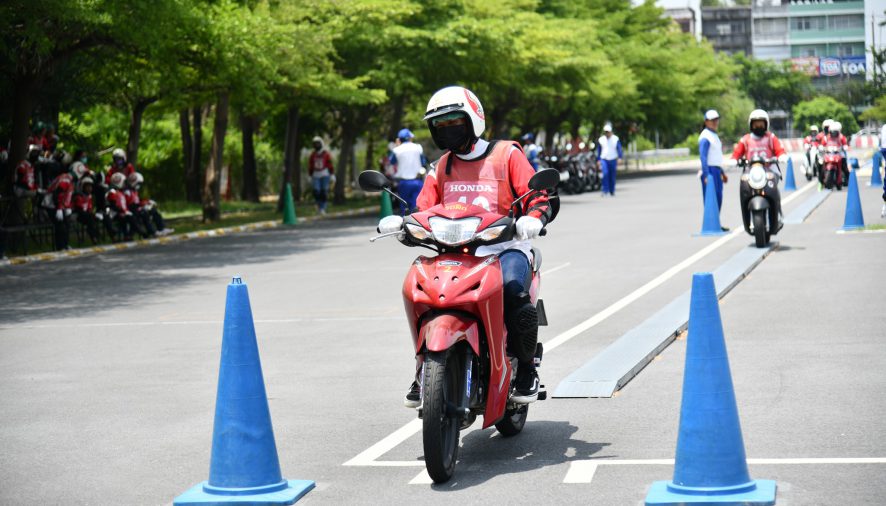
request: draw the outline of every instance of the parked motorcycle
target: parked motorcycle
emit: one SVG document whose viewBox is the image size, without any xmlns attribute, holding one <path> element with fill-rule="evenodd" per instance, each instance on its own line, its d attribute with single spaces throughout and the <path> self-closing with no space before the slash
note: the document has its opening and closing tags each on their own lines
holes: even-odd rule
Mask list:
<svg viewBox="0 0 886 506">
<path fill-rule="evenodd" d="M 483 429 L 493 425 L 504 436 L 514 436 L 522 430 L 528 415 L 528 405 L 510 401 L 516 382 L 516 358 L 508 357 L 501 268 L 497 255 L 478 257 L 473 255 L 478 247 L 512 240 L 515 232 L 514 209 L 542 192 L 556 187 L 560 180 L 559 172 L 548 169 L 537 172 L 529 181 L 530 191 L 514 200 L 509 216 L 503 216 L 476 205 L 457 202 L 439 205 L 405 217 L 403 230 L 375 237 L 397 236 L 406 245 L 424 247 L 436 252 L 437 256 L 419 256 L 413 263 L 403 284 L 403 295 L 415 352 L 421 362 L 421 404 L 419 415 L 423 422 L 423 443 L 425 462 L 429 476 L 437 483 L 447 482 L 453 475 L 458 455 L 460 431 L 470 426 L 479 415 L 483 415 Z M 540 325 L 547 325 L 543 304 L 539 297 L 541 255 L 534 249 L 530 295 L 538 310 Z M 367 171 L 360 174 L 358 181 L 363 190 L 389 192 L 389 181 L 379 172 Z M 536 349 L 536 363 L 540 365 L 543 348 L 539 342 Z M 547 394 L 540 389 L 538 399 L 543 400 Z"/>
<path fill-rule="evenodd" d="M 813 177 L 817 177 L 819 172 L 819 165 L 820 159 L 818 146 L 814 145 L 810 145 L 806 150 L 805 162 L 804 163 L 806 181 L 811 181 Z"/>
<path fill-rule="evenodd" d="M 777 234 L 782 226 L 779 215 L 780 205 L 780 195 L 778 191 L 778 174 L 772 170 L 772 166 L 778 167 L 777 158 L 767 158 L 756 154 L 749 163 L 745 160 L 740 161 L 743 170 L 740 180 L 740 197 L 742 217 L 745 231 L 755 237 L 755 245 L 759 248 L 765 247 L 769 243 L 771 236 Z"/>
<path fill-rule="evenodd" d="M 825 147 L 823 159 L 823 184 L 825 188 L 830 189 L 836 187 L 838 191 L 842 189 L 843 185 L 843 153 L 839 146 L 830 145 Z"/>
</svg>

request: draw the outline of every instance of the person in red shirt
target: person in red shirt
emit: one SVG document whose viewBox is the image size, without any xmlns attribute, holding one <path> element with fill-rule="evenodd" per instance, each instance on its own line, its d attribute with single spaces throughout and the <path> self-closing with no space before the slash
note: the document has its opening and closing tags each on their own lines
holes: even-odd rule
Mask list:
<svg viewBox="0 0 886 506">
<path fill-rule="evenodd" d="M 55 235 L 55 246 L 57 250 L 62 250 L 69 249 L 69 234 L 68 219 L 72 213 L 72 201 L 74 190 L 74 185 L 72 176 L 66 172 L 61 172 L 53 179 L 47 188 L 43 201 L 43 207 L 54 217 L 53 224 Z"/>
<path fill-rule="evenodd" d="M 755 157 L 759 156 L 766 159 L 777 158 L 780 165 L 786 165 L 788 158 L 785 149 L 776 135 L 768 131 L 769 117 L 766 111 L 758 109 L 751 112 L 748 121 L 750 133 L 744 135 L 737 144 L 731 157 L 734 162 L 741 160 L 749 161 Z M 777 206 L 777 210 L 780 225 L 782 221 L 782 214 L 780 197 L 778 191 L 778 180 L 782 177 L 778 165 L 770 164 L 767 169 L 776 174 L 774 184 L 765 191 L 773 196 Z M 740 188 L 740 197 L 742 209 L 746 209 L 751 196 L 749 186 L 742 184 Z M 747 213 L 743 213 L 743 220 L 748 221 Z M 749 164 L 744 169 L 748 170 Z M 744 227 L 747 228 L 747 221 Z"/>
<path fill-rule="evenodd" d="M 94 181 L 89 174 L 78 179 L 75 184 L 75 190 L 73 194 L 72 203 L 73 212 L 76 216 L 77 221 L 85 228 L 90 239 L 93 245 L 98 243 L 97 217 L 93 208 L 93 193 Z"/>
<path fill-rule="evenodd" d="M 308 163 L 308 171 L 312 181 L 313 194 L 317 205 L 319 214 L 326 214 L 327 200 L 327 195 L 330 185 L 335 183 L 334 169 L 331 154 L 325 149 L 323 141 L 321 137 L 318 136 L 313 138 L 312 142 L 314 150 L 310 153 Z"/>
<path fill-rule="evenodd" d="M 35 167 L 41 152 L 41 147 L 35 144 L 31 144 L 28 151 L 27 158 L 19 163 L 16 169 L 13 191 L 16 197 L 21 198 L 26 198 L 35 196 L 38 192 L 38 188 L 36 180 Z"/>
<path fill-rule="evenodd" d="M 147 233 L 140 225 L 133 214 L 128 207 L 127 197 L 124 192 L 124 188 L 126 183 L 126 177 L 121 173 L 116 173 L 109 178 L 109 189 L 105 198 L 111 220 L 113 220 L 115 227 L 115 231 L 121 232 L 125 241 L 132 240 L 136 232 L 147 238 Z"/>
<path fill-rule="evenodd" d="M 528 183 L 535 171 L 516 141 L 487 141 L 481 138 L 485 128 L 485 115 L 480 101 L 470 90 L 455 85 L 439 90 L 431 97 L 424 116 L 435 144 L 446 152 L 427 175 L 416 202 L 419 210 L 423 211 L 438 204 L 459 202 L 479 206 L 506 216 L 515 195 L 522 195 L 529 191 Z M 517 211 L 516 234 L 514 240 L 477 249 L 477 256 L 497 255 L 501 265 L 504 289 L 505 315 L 509 346 L 518 358 L 516 390 L 511 400 L 518 403 L 528 403 L 537 400 L 539 380 L 533 361 L 538 328 L 538 313 L 530 298 L 528 284 L 531 279 L 531 239 L 537 238 L 542 229 L 553 217 L 553 211 L 546 195 L 540 195 Z M 381 233 L 394 232 L 402 229 L 403 219 L 399 216 L 389 216 L 381 220 L 378 228 Z M 420 402 L 418 381 L 413 381 L 404 403 L 408 407 L 417 407 Z"/>
<path fill-rule="evenodd" d="M 842 166 L 840 171 L 837 176 L 837 183 L 838 187 L 847 184 L 849 176 L 847 159 L 848 153 L 848 142 L 846 138 L 842 133 L 842 124 L 836 121 L 832 121 L 829 126 L 828 136 L 824 140 L 824 146 L 829 147 L 833 146 L 839 148 L 842 153 Z"/>
<path fill-rule="evenodd" d="M 112 163 L 107 172 L 109 180 L 115 173 L 121 173 L 124 177 L 128 177 L 136 171 L 132 164 L 127 162 L 126 154 L 124 150 L 117 148 L 112 151 Z"/>
</svg>

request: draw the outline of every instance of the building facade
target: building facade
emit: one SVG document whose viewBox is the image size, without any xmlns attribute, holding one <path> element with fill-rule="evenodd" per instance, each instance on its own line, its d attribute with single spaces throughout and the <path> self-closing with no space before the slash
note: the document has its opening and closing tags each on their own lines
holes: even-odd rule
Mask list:
<svg viewBox="0 0 886 506">
<path fill-rule="evenodd" d="M 716 51 L 732 54 L 741 52 L 748 55 L 753 54 L 752 37 L 752 14 L 750 6 L 738 6 L 734 7 L 702 7 L 702 36 L 708 40 Z"/>
</svg>

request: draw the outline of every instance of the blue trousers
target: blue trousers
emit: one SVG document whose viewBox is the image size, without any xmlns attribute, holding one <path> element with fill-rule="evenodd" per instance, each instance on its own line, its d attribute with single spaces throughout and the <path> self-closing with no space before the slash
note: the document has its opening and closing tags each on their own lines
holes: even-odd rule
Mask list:
<svg viewBox="0 0 886 506">
<path fill-rule="evenodd" d="M 420 179 L 406 179 L 398 181 L 398 195 L 408 203 L 408 209 L 404 210 L 402 202 L 400 204 L 401 210 L 404 214 L 409 213 L 416 208 L 416 200 L 423 186 L 423 181 Z"/>
<path fill-rule="evenodd" d="M 502 271 L 505 305 L 506 311 L 509 306 L 513 306 L 517 299 L 524 293 L 528 293 L 531 280 L 531 267 L 529 261 L 526 256 L 522 251 L 512 249 L 508 249 L 498 255 Z"/>
<path fill-rule="evenodd" d="M 613 160 L 609 160 L 601 159 L 602 180 L 601 187 L 602 194 L 608 193 L 614 196 L 615 190 L 617 159 Z"/>
<path fill-rule="evenodd" d="M 327 194 L 329 187 L 330 176 L 324 176 L 322 177 L 313 177 L 312 180 L 313 193 L 317 204 L 320 210 L 325 210 L 327 202 Z"/>
<path fill-rule="evenodd" d="M 719 167 L 709 167 L 708 170 L 709 175 L 714 178 L 713 180 L 718 206 L 718 211 L 722 206 L 723 185 L 722 176 L 722 169 Z M 704 205 L 704 201 L 706 192 L 706 180 L 704 174 L 700 177 L 702 189 L 703 203 Z"/>
</svg>

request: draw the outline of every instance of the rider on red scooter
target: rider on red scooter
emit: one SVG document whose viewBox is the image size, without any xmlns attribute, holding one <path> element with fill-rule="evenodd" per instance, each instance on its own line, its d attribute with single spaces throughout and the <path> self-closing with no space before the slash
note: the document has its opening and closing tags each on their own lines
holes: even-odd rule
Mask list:
<svg viewBox="0 0 886 506">
<path fill-rule="evenodd" d="M 788 157 L 780 141 L 775 134 L 768 131 L 769 117 L 766 111 L 758 109 L 751 112 L 748 119 L 748 125 L 750 132 L 742 137 L 735 147 L 732 157 L 735 163 L 742 159 L 751 160 L 754 156 L 759 155 L 768 158 L 778 157 L 779 166 L 786 164 Z M 778 203 L 778 214 L 780 223 L 782 215 L 780 204 L 780 198 L 776 197 L 774 201 Z M 780 179 L 782 175 L 777 165 L 770 168 Z M 766 191 L 777 194 L 777 179 L 775 186 Z M 745 198 L 741 198 L 743 203 Z"/>
<path fill-rule="evenodd" d="M 517 143 L 512 141 L 487 141 L 480 138 L 485 129 L 485 115 L 479 99 L 468 89 L 456 85 L 440 89 L 431 97 L 424 116 L 435 144 L 446 152 L 427 176 L 417 200 L 419 212 L 441 203 L 459 202 L 481 206 L 505 216 L 513 199 L 529 191 L 528 183 L 535 171 Z M 524 404 L 536 401 L 539 390 L 539 380 L 533 360 L 536 347 L 538 327 L 538 312 L 530 300 L 529 287 L 532 272 L 530 240 L 536 238 L 554 214 L 546 196 L 541 195 L 517 211 L 516 240 L 477 248 L 476 256 L 498 255 L 501 265 L 504 289 L 504 313 L 508 339 L 508 349 L 519 361 L 513 403 Z M 399 216 L 389 216 L 380 221 L 378 231 L 383 234 L 402 230 L 404 220 Z M 418 381 L 413 381 L 403 403 L 408 407 L 418 407 L 421 401 Z"/>
</svg>

